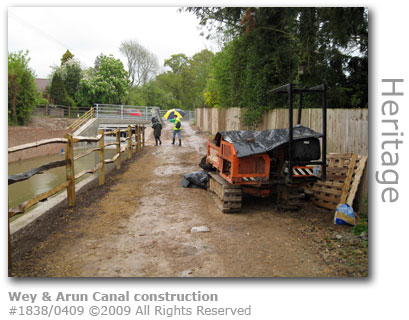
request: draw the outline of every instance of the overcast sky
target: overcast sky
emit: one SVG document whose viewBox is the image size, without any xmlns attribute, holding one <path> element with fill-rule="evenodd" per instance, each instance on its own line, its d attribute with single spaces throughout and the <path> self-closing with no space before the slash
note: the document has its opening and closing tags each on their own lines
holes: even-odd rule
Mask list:
<svg viewBox="0 0 409 320">
<path fill-rule="evenodd" d="M 51 72 L 51 66 L 60 64 L 60 59 L 67 49 L 79 60 L 84 67 L 92 67 L 96 57 L 102 53 L 107 55 L 112 54 L 115 58 L 119 58 L 123 61 L 125 69 L 127 69 L 125 57 L 119 52 L 121 42 L 127 40 L 136 40 L 143 46 L 158 57 L 159 63 L 163 67 L 164 60 L 170 58 L 171 54 L 185 53 L 188 57 L 206 48 L 213 51 L 217 50 L 217 45 L 200 36 L 198 21 L 193 14 L 177 11 L 178 7 L 14 7 L 8 7 L 8 52 L 15 52 L 19 50 L 28 50 L 30 61 L 29 65 L 35 72 L 38 78 L 47 78 Z"/>
</svg>

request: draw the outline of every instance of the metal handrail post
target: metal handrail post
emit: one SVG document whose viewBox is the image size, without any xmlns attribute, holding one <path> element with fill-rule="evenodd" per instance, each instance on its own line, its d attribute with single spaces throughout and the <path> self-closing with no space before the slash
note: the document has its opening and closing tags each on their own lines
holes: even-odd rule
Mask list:
<svg viewBox="0 0 409 320">
<path fill-rule="evenodd" d="M 322 154 L 322 173 L 321 175 L 322 181 L 326 181 L 326 154 L 327 130 L 327 99 L 326 95 L 327 91 L 327 86 L 325 83 L 323 86 L 323 101 L 322 118 L 323 133 Z"/>
<path fill-rule="evenodd" d="M 292 179 L 293 158 L 292 146 L 293 142 L 293 85 L 291 81 L 288 86 L 289 100 L 289 149 L 288 147 L 289 155 L 289 169 L 288 167 L 289 180 L 291 183 Z"/>
</svg>

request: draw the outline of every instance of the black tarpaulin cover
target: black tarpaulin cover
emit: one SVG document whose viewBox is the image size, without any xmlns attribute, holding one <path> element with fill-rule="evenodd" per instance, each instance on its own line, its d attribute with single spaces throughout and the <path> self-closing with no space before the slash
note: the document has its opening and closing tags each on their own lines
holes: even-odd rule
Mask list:
<svg viewBox="0 0 409 320">
<path fill-rule="evenodd" d="M 278 129 L 259 131 L 225 131 L 217 133 L 214 139 L 217 145 L 220 145 L 220 138 L 223 137 L 223 140 L 232 143 L 239 158 L 252 155 L 264 153 L 272 150 L 281 145 L 289 142 L 289 128 L 284 129 Z M 300 140 L 314 137 L 317 138 L 322 137 L 322 133 L 318 133 L 311 129 L 300 125 L 298 125 L 293 128 L 293 140 Z"/>
</svg>

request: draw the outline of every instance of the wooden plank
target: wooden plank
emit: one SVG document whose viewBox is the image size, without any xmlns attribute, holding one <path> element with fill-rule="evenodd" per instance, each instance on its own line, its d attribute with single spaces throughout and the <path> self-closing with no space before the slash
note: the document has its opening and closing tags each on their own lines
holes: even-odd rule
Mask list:
<svg viewBox="0 0 409 320">
<path fill-rule="evenodd" d="M 343 183 L 342 182 L 332 181 L 328 181 L 324 182 L 320 181 L 318 181 L 313 185 L 316 186 L 325 186 L 332 187 L 342 189 L 343 185 Z"/>
<path fill-rule="evenodd" d="M 314 194 L 314 197 L 319 199 L 328 201 L 333 202 L 339 203 L 340 195 L 336 195 L 327 193 L 320 193 L 318 194 Z"/>
<path fill-rule="evenodd" d="M 95 148 L 88 150 L 88 151 L 78 155 L 74 157 L 74 161 L 86 156 L 95 151 L 99 151 L 101 149 L 99 148 Z"/>
<path fill-rule="evenodd" d="M 332 167 L 328 168 L 327 172 L 328 174 L 341 175 L 346 175 L 348 171 L 348 166 L 346 167 Z"/>
<path fill-rule="evenodd" d="M 98 169 L 100 169 L 101 164 L 99 163 L 98 163 L 95 168 L 91 169 L 87 169 L 82 171 L 76 175 L 75 174 L 75 179 L 79 179 L 80 178 L 86 174 L 91 174 L 95 173 Z"/>
<path fill-rule="evenodd" d="M 342 191 L 343 190 L 339 190 L 324 186 L 320 187 L 313 187 L 312 190 L 314 192 L 319 193 L 323 193 L 332 194 L 341 197 Z M 318 198 L 318 195 L 317 196 Z"/>
<path fill-rule="evenodd" d="M 67 160 L 59 160 L 57 161 L 51 162 L 34 169 L 31 169 L 23 173 L 8 176 L 8 185 L 10 185 L 16 182 L 23 181 L 28 179 L 33 176 L 33 175 L 38 174 L 50 169 L 55 168 L 62 166 L 64 166 L 67 164 Z"/>
<path fill-rule="evenodd" d="M 312 187 L 313 195 L 313 203 L 318 206 L 329 209 L 335 209 L 338 204 L 345 186 L 345 181 L 349 173 L 352 180 L 353 165 L 350 161 L 351 154 L 347 153 L 341 154 L 330 153 L 332 154 L 327 155 L 328 162 L 327 171 L 327 181 L 323 182 L 318 182 Z"/>
<path fill-rule="evenodd" d="M 335 210 L 337 205 L 331 202 L 327 202 L 317 199 L 313 199 L 313 204 L 317 205 L 317 206 L 332 210 Z"/>
<path fill-rule="evenodd" d="M 13 153 L 19 151 L 28 149 L 41 146 L 43 145 L 57 143 L 66 143 L 68 139 L 64 138 L 53 138 L 51 139 L 46 139 L 21 145 L 8 148 L 8 153 Z"/>
<path fill-rule="evenodd" d="M 366 163 L 368 156 L 362 156 L 360 160 L 360 162 L 355 174 L 353 182 L 347 198 L 346 203 L 352 206 L 360 181 L 365 168 Z"/>
<path fill-rule="evenodd" d="M 339 175 L 329 174 L 331 175 L 327 176 L 327 179 L 330 181 L 344 181 L 345 177 L 345 175 Z"/>
<path fill-rule="evenodd" d="M 350 185 L 352 181 L 356 159 L 357 158 L 355 154 L 352 154 L 350 162 L 348 172 L 345 179 L 340 200 L 340 203 L 345 203 L 349 192 Z"/>
<path fill-rule="evenodd" d="M 111 163 L 115 162 L 120 155 L 121 154 L 116 154 L 112 157 L 114 158 L 104 160 L 105 163 Z"/>
<path fill-rule="evenodd" d="M 341 188 L 337 187 L 333 187 L 329 185 L 325 185 L 323 184 L 321 185 L 315 185 L 311 188 L 314 190 L 318 191 L 329 190 L 333 190 L 339 193 L 340 195 L 342 191 L 342 186 Z"/>
<path fill-rule="evenodd" d="M 9 210 L 9 217 L 11 217 L 19 213 L 23 213 L 28 209 L 39 202 L 46 199 L 62 190 L 68 186 L 70 182 L 68 181 L 67 181 L 62 184 L 46 192 L 42 193 L 38 195 L 32 199 L 26 201 L 10 209 Z"/>
<path fill-rule="evenodd" d="M 73 143 L 82 142 L 98 142 L 100 138 L 100 135 L 99 135 L 95 137 L 79 136 L 74 136 L 73 139 Z"/>
<path fill-rule="evenodd" d="M 117 146 L 118 144 L 118 142 L 113 142 L 105 144 L 105 148 L 106 147 L 114 145 Z"/>
</svg>

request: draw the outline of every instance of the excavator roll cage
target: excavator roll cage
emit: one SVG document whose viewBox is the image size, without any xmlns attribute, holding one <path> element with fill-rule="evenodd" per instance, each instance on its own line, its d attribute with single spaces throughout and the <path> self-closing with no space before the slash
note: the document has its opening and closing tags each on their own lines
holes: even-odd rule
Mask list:
<svg viewBox="0 0 409 320">
<path fill-rule="evenodd" d="M 308 165 L 321 165 L 321 175 L 320 179 L 325 182 L 326 178 L 326 149 L 327 127 L 327 85 L 323 84 L 313 87 L 307 89 L 295 88 L 292 82 L 269 91 L 271 94 L 280 93 L 288 93 L 289 99 L 289 131 L 288 154 L 288 178 L 291 183 L 293 177 L 298 177 L 294 173 L 295 169 L 304 167 L 308 167 Z M 306 93 L 322 93 L 322 138 L 321 161 L 305 161 L 295 160 L 293 149 L 294 144 L 293 133 L 294 128 L 293 123 L 294 95 L 299 94 L 299 101 L 298 110 L 297 125 L 301 125 L 301 121 L 303 102 L 303 95 Z"/>
</svg>

